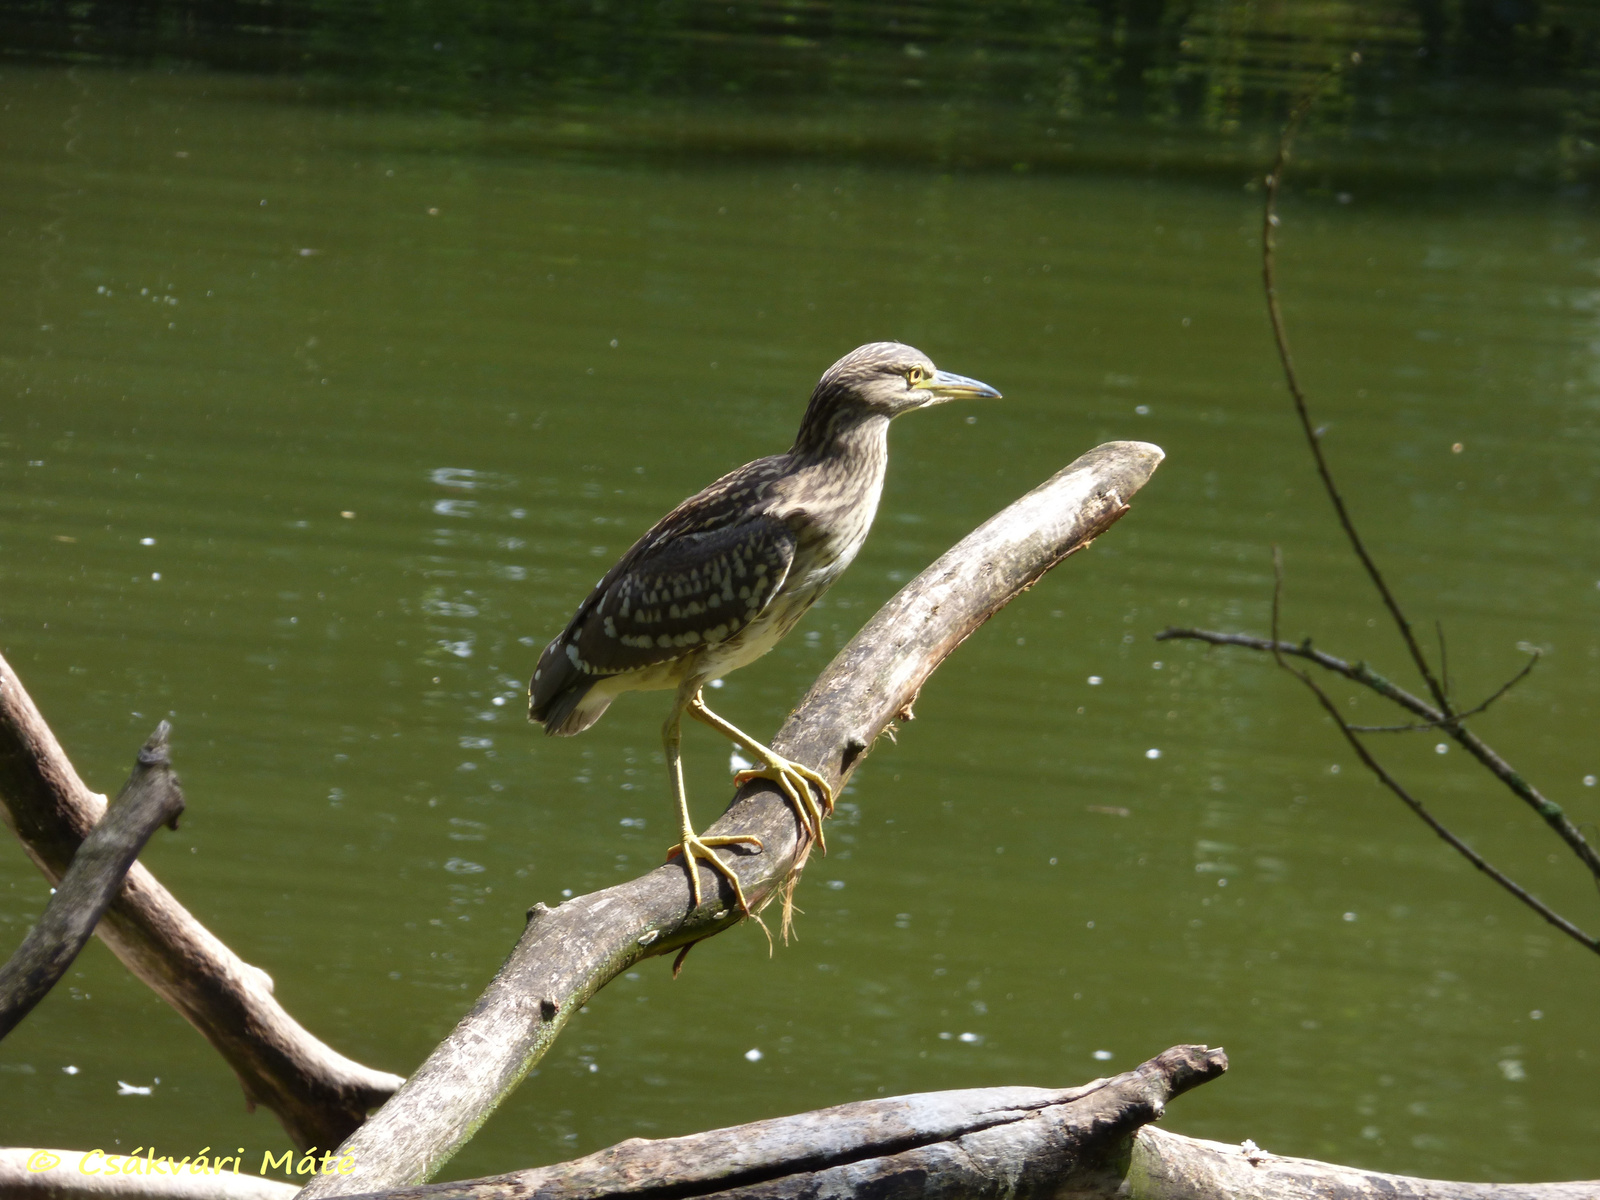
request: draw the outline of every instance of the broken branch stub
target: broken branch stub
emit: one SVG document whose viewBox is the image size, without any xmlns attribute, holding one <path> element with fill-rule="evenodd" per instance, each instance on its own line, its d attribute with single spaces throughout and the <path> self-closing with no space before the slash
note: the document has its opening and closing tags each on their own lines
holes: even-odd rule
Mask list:
<svg viewBox="0 0 1600 1200">
<path fill-rule="evenodd" d="M 0 1038 L 4 1038 L 56 984 L 85 945 L 150 836 L 164 823 L 175 829 L 185 804 L 167 755 L 168 722 L 162 721 L 140 752 L 132 775 L 101 821 L 79 847 L 41 917 L 0 971 Z"/>
<path fill-rule="evenodd" d="M 526 931 L 497 975 L 463 1019 L 390 1101 L 340 1148 L 358 1164 L 351 1175 L 313 1179 L 302 1199 L 391 1188 L 426 1181 L 464 1144 L 550 1047 L 569 1017 L 606 983 L 638 960 L 686 946 L 738 923 L 730 888 L 709 868 L 702 868 L 703 903 L 694 906 L 684 866 L 676 860 L 632 881 L 567 901 L 555 909 L 535 904 Z M 773 740 L 774 748 L 841 784 L 888 724 L 911 703 L 930 674 L 957 645 L 1052 567 L 1112 526 L 1164 457 L 1158 446 L 1114 441 L 1090 451 L 974 531 L 893 597 L 834 660 Z M 724 851 L 754 909 L 771 900 L 791 878 L 809 848 L 787 803 L 772 782 L 754 779 L 739 789 L 730 807 L 705 835 L 757 834 L 764 851 Z"/>
<path fill-rule="evenodd" d="M 273 998 L 270 976 L 242 960 L 184 908 L 143 865 L 135 862 L 95 931 L 130 971 L 182 1014 L 219 1051 L 238 1077 L 248 1101 L 272 1109 L 297 1147 L 337 1144 L 398 1087 L 401 1077 L 368 1068 L 337 1053 L 300 1026 Z M 0 813 L 46 878 L 54 885 L 63 877 L 79 847 L 103 817 L 107 801 L 84 784 L 9 664 L 0 657 Z"/>
</svg>

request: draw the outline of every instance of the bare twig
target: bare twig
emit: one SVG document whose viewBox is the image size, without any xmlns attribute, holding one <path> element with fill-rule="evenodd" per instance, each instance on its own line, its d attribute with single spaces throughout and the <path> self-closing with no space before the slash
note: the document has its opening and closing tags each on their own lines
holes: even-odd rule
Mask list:
<svg viewBox="0 0 1600 1200">
<path fill-rule="evenodd" d="M 1321 445 L 1321 432 L 1313 423 L 1294 365 L 1276 286 L 1275 259 L 1275 232 L 1279 223 L 1277 204 L 1283 177 L 1298 130 L 1327 83 L 1341 72 L 1337 64 L 1312 87 L 1294 107 L 1281 135 L 1274 164 L 1266 179 L 1262 234 L 1262 272 L 1269 317 L 1288 389 L 1319 475 L 1339 521 L 1353 549 L 1390 614 L 1414 662 L 1438 708 L 1448 716 L 1452 710 L 1447 693 L 1425 657 L 1406 616 L 1356 528 L 1335 481 Z"/>
<path fill-rule="evenodd" d="M 615 976 L 642 958 L 669 953 L 729 928 L 739 920 L 729 886 L 707 868 L 702 878 L 705 901 L 695 907 L 683 866 L 675 861 L 627 883 L 569 900 L 555 909 L 534 905 L 527 930 L 498 974 L 456 1029 L 409 1078 L 401 1091 L 340 1148 L 357 1166 L 351 1175 L 318 1177 L 302 1192 L 302 1200 L 398 1187 L 425 1181 L 466 1141 L 547 1050 L 573 1013 Z M 972 533 L 891 599 L 830 665 L 771 743 L 780 754 L 810 766 L 836 784 L 847 777 L 888 724 L 904 713 L 928 677 L 956 646 L 1045 572 L 1111 526 L 1161 461 L 1162 451 L 1146 443 L 1107 443 L 1087 454 Z M 739 789 L 727 814 L 707 831 L 713 835 L 756 834 L 765 850 L 728 855 L 746 896 L 755 908 L 780 895 L 806 848 L 791 809 L 768 780 L 753 780 Z"/>
<path fill-rule="evenodd" d="M 1271 616 L 1272 637 L 1270 647 L 1276 664 L 1307 687 L 1333 721 L 1364 765 L 1442 839 L 1465 857 L 1478 869 L 1555 927 L 1596 953 L 1600 953 L 1600 942 L 1557 913 L 1492 865 L 1463 840 L 1445 826 L 1419 801 L 1406 790 L 1368 750 L 1323 689 L 1304 671 L 1290 665 L 1286 659 L 1284 645 L 1277 637 L 1282 584 L 1282 558 L 1278 548 L 1273 546 L 1274 586 Z"/>
<path fill-rule="evenodd" d="M 56 984 L 85 945 L 150 836 L 164 823 L 175 829 L 185 803 L 170 768 L 167 747 L 170 725 L 163 720 L 140 752 L 132 776 L 92 833 L 83 841 L 40 918 L 8 962 L 0 970 L 0 1038 L 4 1038 Z"/>
<path fill-rule="evenodd" d="M 1457 713 L 1447 716 L 1418 697 L 1392 683 L 1363 662 L 1351 663 L 1312 647 L 1309 639 L 1299 644 L 1247 635 L 1187 628 L 1169 628 L 1156 635 L 1156 640 L 1194 640 L 1216 645 L 1228 645 L 1305 659 L 1374 691 L 1421 718 L 1427 727 L 1436 727 L 1458 743 L 1513 792 L 1531 806 L 1600 880 L 1600 854 L 1566 815 L 1562 807 L 1546 798 L 1462 722 L 1466 714 Z"/>
<path fill-rule="evenodd" d="M 1441 721 L 1387 726 L 1350 726 L 1357 732 L 1408 732 L 1434 730 L 1455 724 L 1482 713 L 1507 693 L 1531 672 L 1542 656 L 1542 651 L 1535 649 L 1531 654 L 1529 660 L 1518 672 L 1478 705 Z"/>
<path fill-rule="evenodd" d="M 371 1069 L 338 1054 L 301 1027 L 273 998 L 271 977 L 240 959 L 168 893 L 142 864 L 135 863 L 95 931 L 125 965 L 195 1026 L 226 1059 L 240 1081 L 248 1102 L 271 1108 L 297 1146 L 334 1145 L 399 1086 L 400 1077 Z M 0 813 L 46 878 L 58 884 L 81 844 L 103 817 L 106 800 L 86 787 L 8 663 L 0 657 Z"/>
</svg>

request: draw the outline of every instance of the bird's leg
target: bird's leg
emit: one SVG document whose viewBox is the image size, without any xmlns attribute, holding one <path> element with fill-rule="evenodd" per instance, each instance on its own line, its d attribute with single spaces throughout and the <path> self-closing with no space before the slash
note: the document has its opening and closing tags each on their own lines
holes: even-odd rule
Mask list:
<svg viewBox="0 0 1600 1200">
<path fill-rule="evenodd" d="M 710 710 L 697 689 L 686 707 L 691 716 L 715 729 L 757 757 L 763 766 L 738 772 L 734 778 L 736 786 L 754 778 L 765 778 L 775 782 L 795 811 L 796 816 L 824 853 L 826 848 L 822 830 L 822 820 L 833 811 L 835 795 L 827 780 L 810 768 L 786 758 L 748 735 Z"/>
<path fill-rule="evenodd" d="M 742 843 L 752 843 L 758 850 L 763 848 L 761 840 L 753 835 L 739 835 L 702 838 L 693 831 L 688 807 L 680 754 L 681 716 L 690 700 L 681 687 L 663 729 L 663 739 L 670 779 L 680 821 L 681 841 L 669 850 L 669 857 L 681 853 L 690 879 L 694 906 L 698 907 L 703 900 L 696 858 L 705 860 L 731 884 L 739 909 L 746 914 L 750 911 L 737 875 L 715 852 L 713 847 Z M 688 695 L 697 695 L 697 687 Z"/>
</svg>

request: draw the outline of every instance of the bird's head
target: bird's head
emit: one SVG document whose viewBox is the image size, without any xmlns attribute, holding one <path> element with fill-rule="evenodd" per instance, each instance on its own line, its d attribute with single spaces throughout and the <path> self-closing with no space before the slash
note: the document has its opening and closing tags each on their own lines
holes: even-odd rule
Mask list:
<svg viewBox="0 0 1600 1200">
<path fill-rule="evenodd" d="M 956 399 L 1000 398 L 1001 392 L 979 381 L 937 369 L 929 357 L 913 347 L 898 342 L 879 342 L 862 345 L 837 361 L 822 376 L 812 396 L 812 408 L 839 409 L 853 408 L 888 417 Z"/>
</svg>

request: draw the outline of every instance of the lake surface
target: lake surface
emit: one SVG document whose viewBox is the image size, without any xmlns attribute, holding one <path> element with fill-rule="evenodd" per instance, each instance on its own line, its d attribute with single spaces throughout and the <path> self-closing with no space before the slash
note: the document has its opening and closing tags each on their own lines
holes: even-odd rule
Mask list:
<svg viewBox="0 0 1600 1200">
<path fill-rule="evenodd" d="M 750 926 L 699 947 L 676 982 L 656 959 L 607 988 L 447 1171 L 460 1178 L 564 1159 L 633 1136 L 665 1136 L 877 1095 L 992 1084 L 1074 1085 L 1190 1040 L 1228 1047 L 1232 1072 L 1172 1106 L 1171 1129 L 1291 1154 L 1452 1179 L 1600 1177 L 1600 963 L 1486 882 L 1365 775 L 1301 687 L 1256 656 L 1151 640 L 1169 623 L 1266 632 L 1274 542 L 1286 559 L 1284 630 L 1408 680 L 1400 647 L 1339 537 L 1287 405 L 1259 294 L 1259 195 L 1238 176 L 958 169 L 806 155 L 651 156 L 551 138 L 515 121 L 326 103 L 279 79 L 132 70 L 9 67 L 1 74 L 0 643 L 91 786 L 114 792 L 156 721 L 169 715 L 190 812 L 143 856 L 158 877 L 237 952 L 271 972 L 287 1010 L 343 1053 L 404 1074 L 449 1030 L 504 958 L 531 904 L 602 887 L 657 865 L 674 830 L 658 742 L 664 695 L 629 696 L 581 739 L 547 740 L 524 721 L 524 685 L 539 651 L 606 566 L 667 508 L 729 468 L 788 446 L 815 377 L 856 343 L 893 336 L 1005 391 L 1003 402 L 941 408 L 897 423 L 879 522 L 855 566 L 783 645 L 714 694 L 720 712 L 767 735 L 873 609 L 960 536 L 1089 447 L 1114 437 L 1156 441 L 1169 457 L 1124 522 L 994 619 L 934 676 L 897 744 L 881 742 L 860 770 L 799 890 L 798 941 L 775 950 Z M 1482 733 L 1591 832 L 1600 816 L 1600 223 L 1583 188 L 1387 188 L 1324 166 L 1284 199 L 1282 282 L 1301 369 L 1353 508 L 1421 630 L 1443 622 L 1458 695 L 1484 696 L 1542 646 L 1538 671 L 1478 721 Z M 270 1113 L 248 1115 L 226 1065 L 97 942 L 0 1050 L 0 1129 L 9 1144 L 172 1152 L 288 1146 Z M 1443 819 L 1583 926 L 1600 926 L 1594 885 L 1526 809 L 1433 735 L 1378 744 Z M 48 899 L 45 883 L 13 844 L 0 847 L 0 949 L 17 943 Z M 703 825 L 727 802 L 728 746 L 698 727 L 685 733 L 692 808 Z M 1370 723 L 1392 718 L 1364 695 L 1350 711 Z"/>
</svg>

